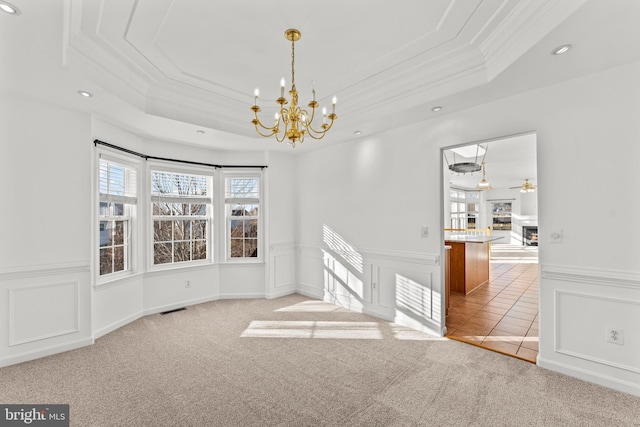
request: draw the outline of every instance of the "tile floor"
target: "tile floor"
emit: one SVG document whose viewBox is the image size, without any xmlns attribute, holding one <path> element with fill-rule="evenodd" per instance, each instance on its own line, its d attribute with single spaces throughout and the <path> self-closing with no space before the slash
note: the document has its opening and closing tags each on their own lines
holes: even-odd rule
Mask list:
<svg viewBox="0 0 640 427">
<path fill-rule="evenodd" d="M 461 293 L 451 293 L 449 311 L 446 319 L 447 333 L 448 337 L 491 349 L 535 363 L 538 350 L 538 263 L 509 263 L 497 261 L 491 261 L 490 279 L 488 283 L 478 288 L 466 296 Z"/>
</svg>

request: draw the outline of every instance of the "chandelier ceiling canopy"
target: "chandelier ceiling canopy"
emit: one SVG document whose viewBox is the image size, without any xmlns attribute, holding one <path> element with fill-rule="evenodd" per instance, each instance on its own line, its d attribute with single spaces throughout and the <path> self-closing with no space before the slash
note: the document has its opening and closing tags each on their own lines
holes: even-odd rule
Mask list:
<svg viewBox="0 0 640 427">
<path fill-rule="evenodd" d="M 302 143 L 307 134 L 314 139 L 322 139 L 338 117 L 335 113 L 335 108 L 337 100 L 335 96 L 333 97 L 331 114 L 327 114 L 326 108 L 322 108 L 322 124 L 318 127 L 313 125 L 316 110 L 321 106 L 316 99 L 316 90 L 312 88 L 312 99 L 307 105 L 310 110 L 300 108 L 298 104 L 298 94 L 295 84 L 295 42 L 301 38 L 301 32 L 296 29 L 287 29 L 284 37 L 291 42 L 291 88 L 288 92 L 291 98 L 289 102 L 284 98 L 285 84 L 284 77 L 281 81 L 280 96 L 275 102 L 279 105 L 279 109 L 275 116 L 274 126 L 267 126 L 259 119 L 258 114 L 262 109 L 258 106 L 259 91 L 256 87 L 254 94 L 254 103 L 250 108 L 255 115 L 251 122 L 255 127 L 258 134 L 264 137 L 274 136 L 278 142 L 283 142 L 286 138 L 294 149 L 297 142 Z"/>
</svg>

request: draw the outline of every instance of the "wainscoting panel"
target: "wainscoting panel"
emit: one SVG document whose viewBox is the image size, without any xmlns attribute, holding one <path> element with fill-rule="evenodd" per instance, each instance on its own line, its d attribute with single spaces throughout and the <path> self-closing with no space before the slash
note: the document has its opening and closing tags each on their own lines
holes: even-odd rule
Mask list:
<svg viewBox="0 0 640 427">
<path fill-rule="evenodd" d="M 290 287 L 295 284 L 295 253 L 288 253 L 274 256 L 274 261 L 272 266 L 274 277 L 274 288 Z"/>
<path fill-rule="evenodd" d="M 295 292 L 296 284 L 296 249 L 294 243 L 271 244 L 270 249 L 269 257 L 270 261 L 268 268 L 269 268 L 269 277 L 267 298 L 275 298 Z"/>
<path fill-rule="evenodd" d="M 8 308 L 0 311 L 0 366 L 6 366 L 92 344 L 93 340 L 91 328 L 91 288 L 88 262 L 71 262 L 58 264 L 30 266 L 20 268 L 6 269 L 0 273 L 0 306 Z"/>
<path fill-rule="evenodd" d="M 640 396 L 640 274 L 626 271 L 609 271 L 563 266 L 542 265 L 540 283 L 540 350 L 537 361 L 539 366 L 629 393 Z M 615 339 L 611 338 L 611 330 L 617 331 Z"/>
<path fill-rule="evenodd" d="M 616 298 L 612 298 L 582 293 L 556 290 L 555 352 L 626 370 L 640 374 L 640 342 L 637 338 L 640 334 L 640 301 L 632 301 Z M 606 333 L 612 329 L 616 330 L 616 341 L 610 342 L 610 338 Z M 599 334 L 601 339 L 592 341 L 583 339 L 586 334 L 592 334 L 597 339 Z"/>
<path fill-rule="evenodd" d="M 78 287 L 78 282 L 72 282 L 35 286 L 9 290 L 9 312 L 10 336 L 9 345 L 12 346 L 68 334 L 79 332 Z"/>
</svg>

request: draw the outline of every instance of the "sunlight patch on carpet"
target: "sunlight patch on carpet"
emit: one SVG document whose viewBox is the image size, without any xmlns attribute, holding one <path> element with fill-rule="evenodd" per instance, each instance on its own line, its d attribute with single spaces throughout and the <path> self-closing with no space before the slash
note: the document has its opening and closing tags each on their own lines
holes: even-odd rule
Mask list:
<svg viewBox="0 0 640 427">
<path fill-rule="evenodd" d="M 374 322 L 350 322 L 328 321 L 252 321 L 248 327 L 240 336 L 252 338 L 309 338 L 332 339 L 382 339 L 383 335 L 379 328 L 378 323 Z"/>
<path fill-rule="evenodd" d="M 280 308 L 273 311 L 280 312 L 325 312 L 348 311 L 338 306 L 320 301 L 305 301 L 289 306 Z"/>
</svg>

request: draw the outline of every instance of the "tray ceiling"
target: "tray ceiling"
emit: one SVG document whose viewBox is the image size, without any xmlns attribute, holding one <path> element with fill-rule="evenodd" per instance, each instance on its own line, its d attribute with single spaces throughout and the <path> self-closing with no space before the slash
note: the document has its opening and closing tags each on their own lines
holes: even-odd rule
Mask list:
<svg viewBox="0 0 640 427">
<path fill-rule="evenodd" d="M 265 117 L 274 114 L 281 76 L 290 79 L 291 47 L 283 35 L 287 28 L 299 28 L 303 37 L 296 45 L 296 81 L 302 102 L 307 103 L 313 83 L 321 103 L 328 104 L 333 94 L 338 96 L 339 127 L 350 132 L 375 123 L 382 125 L 390 123 L 397 112 L 428 106 L 431 101 L 487 83 L 511 64 L 583 2 L 577 1 L 422 1 L 386 2 L 328 0 L 315 3 L 282 1 L 258 2 L 245 0 L 230 2 L 151 0 L 71 0 L 67 51 L 72 65 L 79 67 L 78 59 L 91 66 L 92 77 L 116 94 L 149 114 L 229 132 L 254 137 L 249 108 L 255 86 L 261 88 L 261 104 Z"/>
</svg>

